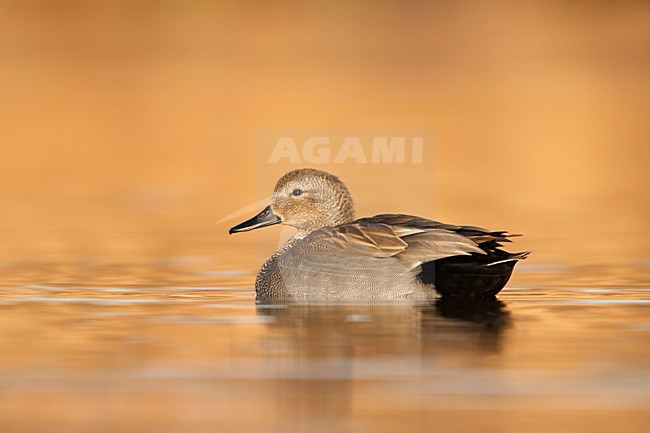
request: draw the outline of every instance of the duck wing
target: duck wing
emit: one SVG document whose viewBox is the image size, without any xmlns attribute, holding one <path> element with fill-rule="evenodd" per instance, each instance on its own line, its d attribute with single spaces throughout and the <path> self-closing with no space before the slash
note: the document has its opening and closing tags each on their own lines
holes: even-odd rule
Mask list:
<svg viewBox="0 0 650 433">
<path fill-rule="evenodd" d="M 424 225 L 390 224 L 367 218 L 334 227 L 325 227 L 311 233 L 302 244 L 308 249 L 310 254 L 376 258 L 395 257 L 408 264 L 415 265 L 425 262 L 458 255 L 486 254 L 473 239 L 445 228 L 433 227 L 428 227 Z M 427 220 L 420 218 L 423 222 Z"/>
<path fill-rule="evenodd" d="M 469 238 L 484 249 L 488 251 L 500 247 L 502 242 L 511 242 L 510 237 L 521 236 L 518 234 L 511 234 L 506 231 L 494 231 L 475 226 L 461 226 L 444 223 L 420 217 L 401 214 L 381 214 L 372 217 L 362 218 L 354 222 L 362 225 L 367 224 L 385 224 L 391 226 L 427 230 L 439 229 L 448 231 Z"/>
<path fill-rule="evenodd" d="M 491 231 L 480 227 L 451 225 L 413 216 L 397 214 L 388 214 L 357 220 L 358 224 L 386 224 L 397 230 L 401 228 L 425 230 L 425 233 L 441 230 L 447 231 L 475 243 L 483 254 L 457 254 L 433 260 L 423 260 L 418 277 L 423 283 L 432 285 L 442 296 L 458 296 L 472 298 L 492 297 L 499 293 L 508 281 L 518 260 L 525 259 L 529 252 L 511 253 L 500 249 L 502 242 L 510 242 L 509 237 L 518 236 L 504 231 Z M 414 246 L 422 244 L 423 248 L 417 248 L 418 252 L 428 246 L 427 237 L 415 234 L 411 242 L 408 236 L 403 239 L 410 244 L 405 254 Z M 414 259 L 427 256 L 414 253 Z M 426 240 L 420 241 L 417 236 L 422 236 Z"/>
</svg>

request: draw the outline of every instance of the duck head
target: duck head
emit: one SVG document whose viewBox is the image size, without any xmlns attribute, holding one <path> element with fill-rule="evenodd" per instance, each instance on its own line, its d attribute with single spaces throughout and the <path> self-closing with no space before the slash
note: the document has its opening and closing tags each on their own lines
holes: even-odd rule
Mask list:
<svg viewBox="0 0 650 433">
<path fill-rule="evenodd" d="M 229 234 L 246 231 L 281 223 L 298 229 L 296 236 L 305 236 L 312 231 L 323 227 L 340 225 L 354 220 L 355 214 L 352 197 L 344 183 L 337 177 L 326 172 L 314 169 L 297 169 L 287 173 L 278 180 L 268 206 L 257 215 L 250 219 L 229 229 Z"/>
</svg>

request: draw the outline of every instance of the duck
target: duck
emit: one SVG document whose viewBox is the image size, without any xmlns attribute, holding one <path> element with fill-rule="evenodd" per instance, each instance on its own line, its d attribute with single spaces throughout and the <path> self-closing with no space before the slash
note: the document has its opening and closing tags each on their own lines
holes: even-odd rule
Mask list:
<svg viewBox="0 0 650 433">
<path fill-rule="evenodd" d="M 458 297 L 474 299 L 494 298 L 507 283 L 517 262 L 527 257 L 530 252 L 510 253 L 502 249 L 502 244 L 519 235 L 472 226 L 458 226 L 406 214 L 383 214 L 357 219 L 353 198 L 345 183 L 333 174 L 313 168 L 301 168 L 287 172 L 277 182 L 267 206 L 255 216 L 229 229 L 229 234 L 249 231 L 278 224 L 294 227 L 296 232 L 262 265 L 255 282 L 256 302 L 260 304 L 289 303 L 374 303 L 381 302 L 431 303 L 439 297 Z"/>
</svg>

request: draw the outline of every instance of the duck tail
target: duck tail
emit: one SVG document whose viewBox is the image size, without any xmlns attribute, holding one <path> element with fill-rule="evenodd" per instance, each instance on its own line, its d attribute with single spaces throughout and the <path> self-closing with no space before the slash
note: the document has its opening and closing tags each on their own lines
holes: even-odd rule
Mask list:
<svg viewBox="0 0 650 433">
<path fill-rule="evenodd" d="M 530 253 L 530 251 L 526 251 L 517 253 L 509 253 L 502 250 L 498 251 L 502 253 L 509 256 L 506 258 L 501 258 L 496 261 L 492 262 L 486 264 L 486 266 L 493 266 L 509 262 L 514 262 L 525 259 Z"/>
</svg>

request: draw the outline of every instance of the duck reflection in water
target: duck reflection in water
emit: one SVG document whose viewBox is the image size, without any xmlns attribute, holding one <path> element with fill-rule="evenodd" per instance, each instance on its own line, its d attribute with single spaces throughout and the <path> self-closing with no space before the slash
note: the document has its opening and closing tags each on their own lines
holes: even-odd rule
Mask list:
<svg viewBox="0 0 650 433">
<path fill-rule="evenodd" d="M 284 348 L 294 355 L 305 356 L 341 356 L 361 352 L 370 356 L 413 354 L 422 355 L 453 350 L 439 343 L 454 340 L 459 345 L 471 350 L 497 353 L 500 349 L 500 342 L 504 333 L 510 327 L 511 317 L 506 305 L 496 298 L 481 299 L 447 298 L 438 298 L 432 305 L 319 305 L 285 304 L 258 305 L 257 310 L 260 315 L 272 316 L 274 320 L 269 329 L 272 334 L 277 334 L 279 345 L 290 341 L 290 347 Z"/>
<path fill-rule="evenodd" d="M 300 423 L 306 432 L 315 427 L 314 423 L 327 419 L 328 428 L 335 430 L 336 422 L 343 422 L 354 408 L 355 387 L 370 383 L 383 386 L 399 377 L 403 380 L 421 380 L 435 383 L 439 380 L 451 380 L 468 368 L 467 359 L 474 364 L 487 362 L 502 350 L 504 341 L 510 327 L 510 314 L 505 304 L 497 299 L 472 300 L 456 298 L 441 298 L 432 305 L 417 306 L 409 305 L 258 305 L 258 314 L 275 317 L 259 343 L 281 380 L 276 381 L 274 398 L 278 414 L 291 419 L 293 424 Z"/>
<path fill-rule="evenodd" d="M 509 253 L 499 248 L 513 236 L 504 231 L 493 231 L 471 226 L 456 226 L 409 215 L 387 214 L 356 220 L 352 198 L 345 184 L 334 175 L 314 169 L 298 169 L 285 174 L 277 183 L 268 206 L 256 216 L 230 229 L 230 234 L 282 223 L 296 228 L 298 232 L 264 263 L 257 277 L 255 287 L 258 302 L 355 303 L 396 301 L 418 303 L 435 299 L 437 292 L 445 296 L 461 296 L 469 298 L 493 297 L 505 286 L 517 261 L 526 257 L 527 253 Z"/>
</svg>

